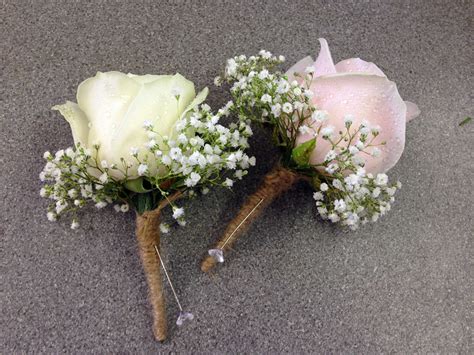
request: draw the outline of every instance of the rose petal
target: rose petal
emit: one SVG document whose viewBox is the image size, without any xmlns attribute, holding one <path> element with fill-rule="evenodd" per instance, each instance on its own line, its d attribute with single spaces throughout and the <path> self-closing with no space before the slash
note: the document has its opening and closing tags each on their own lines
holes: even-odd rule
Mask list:
<svg viewBox="0 0 474 355">
<path fill-rule="evenodd" d="M 144 84 L 154 81 L 160 78 L 161 77 L 166 77 L 170 75 L 155 75 L 151 74 L 141 75 L 137 75 L 130 73 L 129 73 L 126 75 L 130 78 L 131 78 L 137 82 L 137 83 Z"/>
<path fill-rule="evenodd" d="M 298 81 L 300 84 L 303 80 L 303 78 L 305 74 L 305 69 L 308 67 L 312 66 L 314 62 L 312 58 L 313 57 L 307 56 L 292 66 L 286 73 L 288 80 L 290 83 L 294 80 Z M 295 72 L 296 73 L 300 74 L 300 76 L 295 76 Z"/>
<path fill-rule="evenodd" d="M 185 116 L 187 112 L 188 112 L 203 102 L 204 102 L 208 95 L 209 91 L 209 90 L 206 86 L 204 89 L 200 91 L 192 101 L 184 110 L 181 115 L 181 117 Z"/>
<path fill-rule="evenodd" d="M 376 75 L 385 77 L 385 75 L 381 69 L 377 67 L 374 63 L 365 61 L 358 58 L 351 58 L 338 62 L 335 66 L 337 73 L 364 73 Z"/>
<path fill-rule="evenodd" d="M 416 104 L 409 101 L 405 101 L 406 107 L 407 107 L 407 111 L 406 120 L 407 122 L 417 117 L 421 112 L 417 105 Z"/>
<path fill-rule="evenodd" d="M 316 60 L 313 65 L 315 69 L 314 76 L 319 76 L 333 74 L 337 72 L 329 49 L 327 41 L 323 38 L 319 38 L 319 40 L 321 47 L 319 54 Z"/>
<path fill-rule="evenodd" d="M 153 125 L 154 129 L 159 135 L 156 140 L 159 144 L 160 136 L 174 137 L 174 128 L 177 120 L 195 97 L 194 84 L 179 74 L 173 76 L 167 75 L 160 76 L 155 81 L 150 81 L 143 85 L 130 105 L 126 113 L 116 124 L 113 134 L 111 138 L 112 144 L 115 149 L 113 155 L 118 157 L 122 156 L 128 158 L 131 147 L 136 147 L 142 150 L 140 157 L 144 157 L 146 151 L 143 145 L 148 141 L 146 132 L 143 127 L 143 122 L 148 119 Z M 138 177 L 135 167 L 129 170 L 131 178 Z M 149 168 L 150 173 L 154 173 L 156 169 L 151 162 Z"/>
<path fill-rule="evenodd" d="M 380 143 L 385 140 L 387 145 L 379 147 L 381 151 L 380 157 L 376 158 L 359 153 L 366 161 L 366 170 L 373 173 L 384 172 L 390 169 L 399 159 L 404 149 L 405 135 L 406 106 L 400 96 L 394 83 L 383 77 L 364 74 L 337 74 L 314 79 L 311 88 L 315 94 L 312 100 L 318 109 L 327 111 L 330 119 L 324 124 L 334 126 L 336 134 L 340 131 L 345 129 L 343 119 L 346 114 L 354 115 L 353 127 L 358 127 L 365 119 L 371 126 L 380 126 L 381 132 L 374 143 Z M 311 155 L 311 164 L 320 164 L 331 147 L 329 143 L 318 136 L 316 148 Z M 303 135 L 298 138 L 298 145 L 309 138 Z"/>
<path fill-rule="evenodd" d="M 65 104 L 53 106 L 51 110 L 55 110 L 59 111 L 70 125 L 74 141 L 76 145 L 79 143 L 84 147 L 87 147 L 88 138 L 89 130 L 88 124 L 89 122 L 87 117 L 77 104 L 68 100 Z"/>
</svg>

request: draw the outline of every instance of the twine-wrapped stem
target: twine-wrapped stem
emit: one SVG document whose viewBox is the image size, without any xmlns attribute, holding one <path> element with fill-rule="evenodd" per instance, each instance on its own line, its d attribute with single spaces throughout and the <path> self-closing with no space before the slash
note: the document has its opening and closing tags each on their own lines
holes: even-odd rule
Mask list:
<svg viewBox="0 0 474 355">
<path fill-rule="evenodd" d="M 165 340 L 167 336 L 167 326 L 165 304 L 161 274 L 160 263 L 156 253 L 155 246 L 160 250 L 160 220 L 161 210 L 170 202 L 180 197 L 180 193 L 176 193 L 166 200 L 161 203 L 155 210 L 147 211 L 142 214 L 137 214 L 136 221 L 136 233 L 140 255 L 149 290 L 149 299 L 152 307 L 153 319 L 153 330 L 155 338 L 161 342 Z"/>
<path fill-rule="evenodd" d="M 237 215 L 228 225 L 224 233 L 214 247 L 223 251 L 228 251 L 239 237 L 243 234 L 258 217 L 271 203 L 271 202 L 281 194 L 286 191 L 298 181 L 299 175 L 279 165 L 272 169 L 272 171 L 266 175 L 263 182 L 255 193 L 249 196 Z M 216 259 L 208 254 L 203 260 L 201 266 L 202 272 L 209 272 L 217 263 Z"/>
</svg>

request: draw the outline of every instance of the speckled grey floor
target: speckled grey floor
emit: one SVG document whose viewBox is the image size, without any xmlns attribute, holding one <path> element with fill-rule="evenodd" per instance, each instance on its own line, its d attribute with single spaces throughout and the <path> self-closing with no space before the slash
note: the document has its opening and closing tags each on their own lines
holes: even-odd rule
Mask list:
<svg viewBox="0 0 474 355">
<path fill-rule="evenodd" d="M 25 1 L 3 0 L 0 8 L 1 58 L 0 196 L 1 222 L 1 352 L 48 352 L 347 353 L 472 353 L 473 317 L 473 143 L 474 123 L 459 127 L 458 122 L 472 113 L 472 41 L 472 1 L 393 1 L 389 3 L 364 1 L 330 3 L 293 1 L 209 2 L 97 1 L 95 5 L 85 1 Z M 279 199 L 237 245 L 236 251 L 212 278 L 199 272 L 198 263 L 210 242 L 215 241 L 246 195 L 252 191 L 275 159 L 264 133 L 259 131 L 252 143 L 260 165 L 231 194 L 219 189 L 199 200 L 189 202 L 189 227 L 177 230 L 163 240 L 166 259 L 183 304 L 196 315 L 195 321 L 179 329 L 173 325 L 177 308 L 168 289 L 170 336 L 165 345 L 153 341 L 146 286 L 136 250 L 133 214 L 120 215 L 110 210 L 83 215 L 83 228 L 74 234 L 66 224 L 50 224 L 45 217 L 46 202 L 38 196 L 42 152 L 71 144 L 69 126 L 49 107 L 74 97 L 77 83 L 98 71 L 115 70 L 138 73 L 183 73 L 200 87 L 209 86 L 227 58 L 240 53 L 252 54 L 262 48 L 286 55 L 289 64 L 318 50 L 317 37 L 328 38 L 335 60 L 358 56 L 377 63 L 398 85 L 403 97 L 418 103 L 423 114 L 408 126 L 405 154 L 391 173 L 405 184 L 393 209 L 386 218 L 355 233 L 343 232 L 316 218 L 310 189 L 301 184 Z M 226 95 L 213 88 L 210 102 L 216 106 L 226 102 Z"/>
</svg>

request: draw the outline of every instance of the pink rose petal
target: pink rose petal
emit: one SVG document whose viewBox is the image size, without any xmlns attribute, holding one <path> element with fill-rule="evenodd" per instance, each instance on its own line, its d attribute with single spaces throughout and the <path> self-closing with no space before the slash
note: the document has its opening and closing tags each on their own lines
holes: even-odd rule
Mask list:
<svg viewBox="0 0 474 355">
<path fill-rule="evenodd" d="M 321 46 L 320 52 L 314 64 L 315 71 L 314 76 L 319 76 L 331 74 L 335 74 L 337 72 L 329 49 L 327 41 L 323 38 L 318 38 Z"/>
<path fill-rule="evenodd" d="M 294 80 L 295 80 L 301 84 L 303 80 L 303 76 L 305 75 L 305 69 L 313 65 L 313 59 L 309 56 L 306 57 L 299 61 L 289 69 L 286 73 L 287 77 L 288 75 L 288 80 L 290 83 Z M 295 76 L 295 72 L 296 73 L 300 74 L 300 76 Z"/>
<path fill-rule="evenodd" d="M 405 137 L 406 106 L 399 94 L 395 84 L 384 77 L 364 74 L 338 74 L 325 76 L 314 79 L 310 89 L 314 92 L 313 102 L 318 110 L 324 110 L 328 112 L 329 119 L 324 125 L 334 127 L 336 135 L 341 131 L 345 131 L 344 116 L 351 114 L 354 118 L 353 127 L 358 127 L 363 121 L 367 121 L 370 126 L 379 126 L 382 132 L 376 139 L 375 143 L 386 141 L 386 145 L 379 147 L 381 155 L 376 158 L 363 153 L 359 153 L 366 161 L 365 169 L 369 172 L 376 173 L 388 171 L 399 159 L 404 149 Z M 310 160 L 312 164 L 320 164 L 331 147 L 329 142 L 318 137 L 316 148 L 313 152 Z M 296 143 L 300 144 L 307 140 L 308 136 L 300 135 Z"/>
<path fill-rule="evenodd" d="M 371 74 L 385 77 L 385 74 L 375 64 L 371 62 L 367 62 L 358 58 L 347 59 L 339 62 L 335 65 L 335 67 L 338 73 L 349 73 L 347 72 L 356 73 L 354 72 Z"/>
</svg>

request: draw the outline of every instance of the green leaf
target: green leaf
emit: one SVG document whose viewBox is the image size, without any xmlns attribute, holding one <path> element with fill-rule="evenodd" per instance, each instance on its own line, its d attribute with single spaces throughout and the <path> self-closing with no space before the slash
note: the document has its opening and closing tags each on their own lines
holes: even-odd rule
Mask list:
<svg viewBox="0 0 474 355">
<path fill-rule="evenodd" d="M 143 214 L 145 212 L 153 209 L 154 208 L 153 199 L 153 194 L 151 193 L 138 193 L 140 194 L 135 194 L 131 199 L 131 201 L 139 214 Z"/>
<path fill-rule="evenodd" d="M 144 185 L 145 184 L 145 180 L 142 178 L 138 178 L 136 179 L 127 181 L 125 184 L 125 187 L 130 190 L 137 193 L 145 193 L 151 191 L 151 189 L 147 189 Z"/>
<path fill-rule="evenodd" d="M 459 123 L 459 126 L 462 126 L 470 122 L 471 120 L 472 122 L 472 117 L 466 117 L 464 120 Z"/>
<path fill-rule="evenodd" d="M 293 149 L 291 155 L 293 161 L 299 166 L 306 166 L 309 164 L 309 160 L 310 156 L 314 149 L 316 144 L 316 138 L 312 138 L 314 139 L 309 140 L 298 146 Z"/>
</svg>

